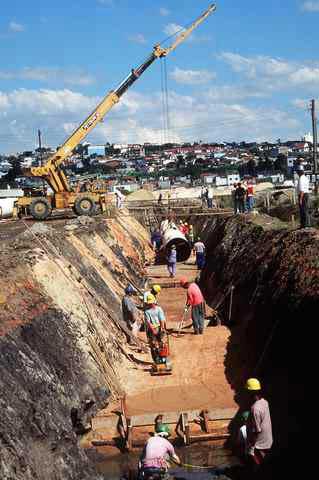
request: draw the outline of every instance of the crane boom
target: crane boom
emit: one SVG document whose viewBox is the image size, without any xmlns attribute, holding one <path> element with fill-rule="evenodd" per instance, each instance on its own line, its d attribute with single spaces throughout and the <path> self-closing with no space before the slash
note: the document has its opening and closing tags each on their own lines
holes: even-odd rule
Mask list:
<svg viewBox="0 0 319 480">
<path fill-rule="evenodd" d="M 130 73 L 120 84 L 115 90 L 108 93 L 93 111 L 68 138 L 64 143 L 48 160 L 45 166 L 31 168 L 28 174 L 44 178 L 55 193 L 71 192 L 71 188 L 63 171 L 60 166 L 72 153 L 75 147 L 94 129 L 98 122 L 102 122 L 106 113 L 110 111 L 115 104 L 119 102 L 120 98 L 156 59 L 165 57 L 171 52 L 176 49 L 178 45 L 185 41 L 188 36 L 212 13 L 216 10 L 215 4 L 211 4 L 204 13 L 200 16 L 186 29 L 179 34 L 173 44 L 166 48 L 164 48 L 159 45 L 155 45 L 151 54 L 138 68 L 132 69 Z"/>
</svg>

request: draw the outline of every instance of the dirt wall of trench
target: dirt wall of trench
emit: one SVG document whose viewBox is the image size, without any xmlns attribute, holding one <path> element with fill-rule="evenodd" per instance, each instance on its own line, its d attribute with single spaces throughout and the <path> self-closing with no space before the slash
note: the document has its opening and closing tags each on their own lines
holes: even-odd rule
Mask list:
<svg viewBox="0 0 319 480">
<path fill-rule="evenodd" d="M 266 397 L 270 402 L 274 433 L 273 458 L 282 462 L 283 457 L 292 460 L 292 453 L 296 453 L 294 465 L 303 458 L 301 453 L 304 439 L 306 392 L 309 392 L 308 373 L 312 363 L 311 352 L 312 323 L 317 315 L 319 304 L 319 236 L 317 230 L 289 230 L 276 219 L 263 215 L 257 217 L 241 216 L 207 221 L 203 226 L 202 237 L 207 247 L 207 264 L 201 275 L 201 286 L 209 303 L 214 306 L 220 303 L 219 311 L 224 323 L 232 329 L 225 361 L 226 373 L 236 392 L 239 403 L 244 404 L 243 389 L 244 378 L 237 383 L 233 381 L 232 370 L 235 363 L 242 363 L 247 377 L 256 376 L 261 379 Z M 231 317 L 229 321 L 230 287 L 234 285 Z"/>
<path fill-rule="evenodd" d="M 151 253 L 146 232 L 134 219 L 126 217 L 110 220 L 75 220 L 70 222 L 27 225 L 22 233 L 7 236 L 7 241 L 1 243 L 0 286 L 0 397 L 1 414 L 0 435 L 0 478 L 4 480 L 73 480 L 100 479 L 99 475 L 92 469 L 84 452 L 79 446 L 79 436 L 89 424 L 91 417 L 113 397 L 120 395 L 123 387 L 119 379 L 126 377 L 121 373 L 132 365 L 132 350 L 128 348 L 120 310 L 120 303 L 124 288 L 128 281 L 138 284 L 144 273 L 142 266 Z"/>
</svg>

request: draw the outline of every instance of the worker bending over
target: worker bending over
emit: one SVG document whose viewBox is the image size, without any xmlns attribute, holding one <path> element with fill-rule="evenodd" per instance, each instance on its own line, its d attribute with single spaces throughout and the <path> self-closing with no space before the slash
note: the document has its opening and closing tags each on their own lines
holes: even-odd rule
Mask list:
<svg viewBox="0 0 319 480">
<path fill-rule="evenodd" d="M 135 289 L 129 284 L 125 289 L 125 295 L 122 300 L 122 310 L 123 318 L 128 328 L 132 333 L 134 337 L 137 337 L 140 325 L 139 324 L 139 315 L 137 307 L 132 298 L 133 294 L 135 293 Z M 127 341 L 131 344 L 133 342 L 130 336 Z"/>
<path fill-rule="evenodd" d="M 191 283 L 184 277 L 180 279 L 180 284 L 182 288 L 187 289 L 187 299 L 185 309 L 185 314 L 191 306 L 191 313 L 194 331 L 195 335 L 203 334 L 204 328 L 204 300 L 203 296 L 199 287 L 196 283 Z"/>
<path fill-rule="evenodd" d="M 147 296 L 146 303 L 144 313 L 146 332 L 149 342 L 151 350 L 151 354 L 154 362 L 156 361 L 157 356 L 157 352 L 162 339 L 162 335 L 165 334 L 166 328 L 166 321 L 164 313 L 161 307 L 156 304 L 156 300 L 154 295 L 150 294 Z"/>
<path fill-rule="evenodd" d="M 249 394 L 250 410 L 246 426 L 247 428 L 247 450 L 249 462 L 252 467 L 253 471 L 255 471 L 269 453 L 273 442 L 272 431 L 272 426 L 268 402 L 263 397 L 259 380 L 255 378 L 249 378 L 246 383 L 246 390 Z"/>
<path fill-rule="evenodd" d="M 162 479 L 168 479 L 169 477 L 168 473 L 169 463 L 169 459 L 180 466 L 181 462 L 176 454 L 173 445 L 167 440 L 170 435 L 170 430 L 168 425 L 159 422 L 155 427 L 155 434 L 147 440 L 142 453 L 139 464 L 139 480 L 146 479 L 150 477 L 158 477 Z"/>
</svg>

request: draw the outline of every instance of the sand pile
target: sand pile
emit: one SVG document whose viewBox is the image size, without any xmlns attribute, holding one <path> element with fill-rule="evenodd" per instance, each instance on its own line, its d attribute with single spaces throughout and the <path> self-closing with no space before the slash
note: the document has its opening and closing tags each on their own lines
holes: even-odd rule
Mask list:
<svg viewBox="0 0 319 480">
<path fill-rule="evenodd" d="M 140 201 L 151 200 L 149 201 L 155 200 L 155 198 L 152 192 L 142 189 L 140 189 L 130 194 L 126 197 L 126 201 L 130 202 L 133 201 Z"/>
</svg>

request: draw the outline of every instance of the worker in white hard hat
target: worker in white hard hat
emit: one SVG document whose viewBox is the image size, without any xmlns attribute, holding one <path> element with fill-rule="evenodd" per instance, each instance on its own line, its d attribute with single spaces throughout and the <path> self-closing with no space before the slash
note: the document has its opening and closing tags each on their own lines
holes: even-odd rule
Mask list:
<svg viewBox="0 0 319 480">
<path fill-rule="evenodd" d="M 297 186 L 298 202 L 300 214 L 300 228 L 306 228 L 310 227 L 309 204 L 309 178 L 305 174 L 303 165 L 299 164 L 297 167 L 298 181 Z"/>
<path fill-rule="evenodd" d="M 246 392 L 248 393 L 250 406 L 249 415 L 247 421 L 247 450 L 249 463 L 253 470 L 256 470 L 260 464 L 262 464 L 265 458 L 269 453 L 273 443 L 272 426 L 268 401 L 263 398 L 260 381 L 256 378 L 249 378 L 246 383 L 245 388 Z"/>
</svg>

